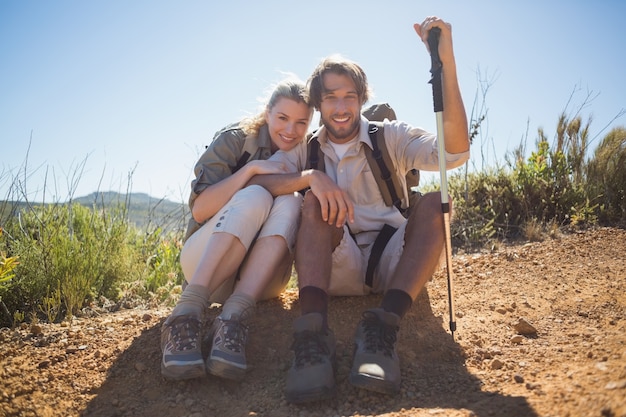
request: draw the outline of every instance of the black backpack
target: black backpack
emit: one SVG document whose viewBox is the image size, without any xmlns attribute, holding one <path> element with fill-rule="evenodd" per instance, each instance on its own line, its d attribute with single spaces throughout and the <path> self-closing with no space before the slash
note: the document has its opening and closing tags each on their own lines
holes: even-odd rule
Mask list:
<svg viewBox="0 0 626 417">
<path fill-rule="evenodd" d="M 364 147 L 366 156 L 386 205 L 396 207 L 407 218 L 410 206 L 402 207 L 403 192 L 401 179 L 393 174 L 396 170 L 388 168 L 393 166 L 385 141 L 382 121 L 385 119 L 392 120 L 396 119 L 395 111 L 386 103 L 372 105 L 362 111 L 363 115 L 370 121 L 368 132 L 373 148 Z M 308 160 L 307 169 L 316 169 L 324 171 L 324 156 L 320 148 L 315 132 L 308 141 Z M 409 200 L 418 193 L 412 188 L 419 184 L 419 170 L 413 169 L 406 174 L 406 184 Z"/>
</svg>

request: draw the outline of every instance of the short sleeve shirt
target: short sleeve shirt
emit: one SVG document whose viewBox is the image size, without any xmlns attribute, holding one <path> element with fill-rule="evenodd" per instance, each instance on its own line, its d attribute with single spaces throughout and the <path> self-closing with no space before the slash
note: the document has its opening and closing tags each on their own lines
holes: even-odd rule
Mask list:
<svg viewBox="0 0 626 417">
<path fill-rule="evenodd" d="M 355 204 L 355 222 L 348 225 L 353 235 L 364 233 L 371 237 L 364 237 L 365 241 L 372 241 L 385 224 L 397 227 L 406 220 L 394 206 L 386 206 L 364 152 L 364 146 L 372 147 L 368 132 L 368 120 L 361 117 L 358 139 L 353 146 L 348 149 L 340 161 L 328 142 L 326 130 L 322 126 L 317 133 L 320 148 L 324 155 L 324 163 L 326 174 L 338 184 L 349 196 Z M 439 171 L 437 136 L 417 127 L 411 126 L 403 122 L 385 120 L 383 125 L 385 141 L 397 175 L 404 181 L 406 173 L 413 168 L 426 171 Z M 288 152 L 278 151 L 270 159 L 283 162 L 290 172 L 299 172 L 307 168 L 307 144 L 304 142 Z M 445 153 L 446 165 L 449 170 L 461 166 L 469 157 L 469 151 L 458 154 Z"/>
</svg>

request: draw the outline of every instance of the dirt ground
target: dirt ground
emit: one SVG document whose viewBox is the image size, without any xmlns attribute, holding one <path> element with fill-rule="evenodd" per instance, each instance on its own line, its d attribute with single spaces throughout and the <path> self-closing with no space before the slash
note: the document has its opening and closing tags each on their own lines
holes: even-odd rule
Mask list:
<svg viewBox="0 0 626 417">
<path fill-rule="evenodd" d="M 453 262 L 457 330 L 453 339 L 448 329 L 448 309 L 445 265 L 434 277 L 401 324 L 398 346 L 403 378 L 401 393 L 394 398 L 352 388 L 347 379 L 351 364 L 353 334 L 361 311 L 380 302 L 380 296 L 331 299 L 330 324 L 338 338 L 338 394 L 335 400 L 302 406 L 289 405 L 284 398 L 285 375 L 291 360 L 291 324 L 298 311 L 296 292 L 286 292 L 281 299 L 261 303 L 250 327 L 248 359 L 253 368 L 240 384 L 209 377 L 189 382 L 168 382 L 160 376 L 159 328 L 170 310 L 165 308 L 132 308 L 75 319 L 69 323 L 32 325 L 0 330 L 0 416 L 300 416 L 579 416 L 626 417 L 626 230 L 603 228 L 549 238 L 541 242 L 501 246 L 488 253 L 454 255 Z M 213 308 L 209 316 L 215 317 L 220 310 Z"/>
</svg>

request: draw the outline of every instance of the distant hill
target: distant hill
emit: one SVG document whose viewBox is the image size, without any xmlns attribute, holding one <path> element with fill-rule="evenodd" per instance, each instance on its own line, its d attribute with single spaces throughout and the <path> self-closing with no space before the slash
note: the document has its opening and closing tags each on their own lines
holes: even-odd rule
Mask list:
<svg viewBox="0 0 626 417">
<path fill-rule="evenodd" d="M 165 199 L 159 199 L 144 193 L 136 193 L 124 194 L 116 192 L 95 192 L 85 196 L 76 198 L 71 201 L 90 208 L 103 209 L 109 209 L 117 206 L 126 207 L 128 220 L 140 230 L 152 231 L 158 227 L 165 231 L 184 231 L 190 216 L 187 204 L 173 202 Z M 18 212 L 26 210 L 32 205 L 38 206 L 42 203 L 35 203 L 29 204 L 25 202 L 11 201 L 0 201 L 0 219 L 6 215 L 14 215 Z"/>
<path fill-rule="evenodd" d="M 173 202 L 165 199 L 159 199 L 144 193 L 136 193 L 124 194 L 110 191 L 108 192 L 95 192 L 83 197 L 75 198 L 73 201 L 88 207 L 104 208 L 108 208 L 120 205 L 128 208 L 128 220 L 140 229 L 146 229 L 150 230 L 157 226 L 169 231 L 185 229 L 189 218 L 189 210 L 187 204 Z"/>
</svg>

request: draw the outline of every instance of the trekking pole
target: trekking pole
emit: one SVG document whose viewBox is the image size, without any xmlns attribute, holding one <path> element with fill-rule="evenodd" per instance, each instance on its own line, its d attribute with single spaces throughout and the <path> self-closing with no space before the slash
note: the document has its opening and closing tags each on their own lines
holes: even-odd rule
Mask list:
<svg viewBox="0 0 626 417">
<path fill-rule="evenodd" d="M 436 116 L 439 166 L 441 187 L 441 202 L 444 224 L 444 230 L 448 292 L 449 314 L 449 325 L 453 340 L 456 327 L 454 312 L 453 294 L 454 290 L 453 285 L 452 256 L 450 224 L 450 208 L 446 170 L 445 145 L 442 114 L 443 112 L 443 97 L 441 77 L 442 69 L 442 63 L 439 56 L 438 47 L 440 32 L 440 28 L 434 27 L 429 32 L 428 37 L 428 41 L 431 57 L 431 78 L 429 82 L 432 86 L 434 109 Z"/>
</svg>

